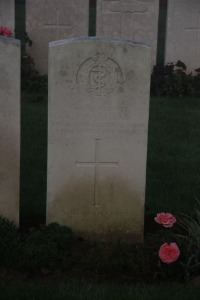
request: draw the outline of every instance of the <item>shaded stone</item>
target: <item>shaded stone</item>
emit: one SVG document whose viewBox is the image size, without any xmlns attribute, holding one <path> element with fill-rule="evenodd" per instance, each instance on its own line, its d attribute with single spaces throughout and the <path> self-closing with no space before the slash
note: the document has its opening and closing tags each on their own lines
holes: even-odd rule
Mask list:
<svg viewBox="0 0 200 300">
<path fill-rule="evenodd" d="M 15 0 L 1 0 L 0 3 L 0 26 L 4 26 L 10 29 L 14 35 L 15 25 Z"/>
<path fill-rule="evenodd" d="M 188 73 L 200 67 L 200 0 L 178 0 L 174 1 L 172 0 L 168 0 L 167 23 L 166 39 L 165 58 L 165 63 L 181 61 L 184 62 L 187 67 L 187 71 Z"/>
<path fill-rule="evenodd" d="M 48 66 L 48 42 L 78 36 L 88 36 L 89 6 L 89 0 L 84 0 L 84 6 L 82 0 L 26 0 L 26 30 L 30 38 L 33 42 L 33 46 L 27 49 L 28 53 L 33 57 L 36 65 L 36 69 L 42 74 L 47 74 Z"/>
<path fill-rule="evenodd" d="M 20 42 L 10 38 L 0 36 L 0 214 L 5 217 L 14 222 L 18 225 L 19 221 L 19 184 L 20 162 Z"/>
<path fill-rule="evenodd" d="M 47 197 L 47 223 L 55 222 L 72 227 L 73 231 L 79 236 L 88 239 L 98 239 L 104 241 L 114 241 L 120 240 L 134 243 L 142 242 L 143 236 L 146 166 L 148 119 L 149 107 L 150 69 L 150 48 L 146 45 L 123 40 L 118 40 L 94 38 L 78 38 L 50 43 L 49 56 L 49 98 L 48 127 L 48 174 Z"/>
<path fill-rule="evenodd" d="M 125 38 L 136 41 L 140 42 L 147 43 L 152 47 L 152 66 L 156 64 L 157 42 L 158 23 L 159 7 L 159 1 L 157 0 L 97 0 L 97 21 L 96 25 L 97 29 L 97 36 L 111 37 L 118 38 Z"/>
</svg>

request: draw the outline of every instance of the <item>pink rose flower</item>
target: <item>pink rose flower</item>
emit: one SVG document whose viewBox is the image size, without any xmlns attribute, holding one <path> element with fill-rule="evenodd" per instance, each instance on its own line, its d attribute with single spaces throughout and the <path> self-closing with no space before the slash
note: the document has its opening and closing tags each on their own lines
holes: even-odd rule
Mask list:
<svg viewBox="0 0 200 300">
<path fill-rule="evenodd" d="M 11 30 L 6 27 L 2 26 L 0 26 L 0 35 L 7 36 L 8 37 L 12 37 L 13 35 L 11 31 Z"/>
<path fill-rule="evenodd" d="M 157 223 L 161 224 L 165 227 L 172 227 L 173 225 L 176 221 L 175 215 L 174 217 L 171 213 L 167 213 L 161 212 L 163 213 L 158 213 L 156 217 L 154 219 Z"/>
<path fill-rule="evenodd" d="M 180 254 L 180 251 L 176 243 L 165 243 L 160 247 L 159 252 L 159 257 L 163 263 L 169 264 L 175 262 L 178 258 Z"/>
</svg>

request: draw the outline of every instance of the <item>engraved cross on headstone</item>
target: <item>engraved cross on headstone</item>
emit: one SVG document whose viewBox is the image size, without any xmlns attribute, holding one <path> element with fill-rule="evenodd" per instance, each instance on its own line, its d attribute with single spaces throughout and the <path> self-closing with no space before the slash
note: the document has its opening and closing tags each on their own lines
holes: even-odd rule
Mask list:
<svg viewBox="0 0 200 300">
<path fill-rule="evenodd" d="M 102 167 L 118 167 L 119 162 L 110 162 L 100 161 L 99 154 L 100 143 L 100 139 L 96 139 L 95 142 L 95 157 L 94 161 L 90 162 L 75 162 L 75 166 L 78 167 L 94 167 L 94 185 L 93 206 L 98 207 L 99 205 L 98 193 L 99 175 L 99 168 Z"/>
<path fill-rule="evenodd" d="M 115 1 L 103 1 L 102 7 L 104 12 L 107 13 L 120 13 L 121 15 L 121 27 L 120 25 L 121 30 L 120 35 L 121 37 L 132 38 L 132 30 L 130 30 L 130 28 L 132 29 L 132 15 L 135 14 L 143 14 L 148 11 L 147 7 L 148 6 L 144 3 L 127 0 L 125 1 L 121 0 Z"/>
<path fill-rule="evenodd" d="M 198 24 L 194 27 L 186 27 L 185 30 L 187 32 L 196 32 L 196 36 L 195 49 L 195 56 L 197 57 L 199 56 L 200 46 L 200 9 L 198 12 L 197 23 Z"/>
<path fill-rule="evenodd" d="M 59 29 L 62 28 L 67 28 L 67 29 L 71 28 L 71 24 L 60 24 L 60 11 L 58 8 L 56 11 L 56 23 L 52 24 L 44 24 L 44 28 L 51 29 L 56 29 L 56 39 L 59 39 Z"/>
</svg>

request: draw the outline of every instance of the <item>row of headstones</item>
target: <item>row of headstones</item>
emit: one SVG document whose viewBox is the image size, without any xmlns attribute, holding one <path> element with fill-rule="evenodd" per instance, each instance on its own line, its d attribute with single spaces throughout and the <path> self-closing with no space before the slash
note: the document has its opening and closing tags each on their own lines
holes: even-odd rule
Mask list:
<svg viewBox="0 0 200 300">
<path fill-rule="evenodd" d="M 147 130 L 150 68 L 149 63 L 152 58 L 148 47 L 130 42 L 94 39 L 79 39 L 55 42 L 50 45 L 49 60 L 49 119 L 48 142 L 48 176 L 47 199 L 47 222 L 55 221 L 70 226 L 82 235 L 96 236 L 100 238 L 121 236 L 126 239 L 142 240 L 145 183 Z M 1 38 L 0 45 L 0 135 L 1 139 L 0 148 L 0 210 L 3 215 L 18 223 L 19 219 L 19 168 L 20 146 L 19 138 L 20 134 L 20 81 L 20 44 L 13 39 Z M 121 1 L 104 1 L 104 5 L 116 5 L 114 9 L 121 9 L 125 6 L 120 6 Z M 132 15 L 133 4 L 129 2 L 128 14 Z M 185 32 L 194 33 L 196 29 L 191 26 Z M 60 11 L 57 5 L 57 25 L 60 17 Z M 45 26 L 56 26 L 47 22 Z M 62 3 L 53 1 L 54 5 Z M 119 13 L 122 22 L 123 14 Z M 195 46 L 199 46 L 197 38 Z M 36 10 L 36 4 L 31 11 Z M 113 18 L 117 12 L 113 11 Z"/>
<path fill-rule="evenodd" d="M 26 31 L 33 42 L 33 46 L 28 51 L 34 59 L 36 64 L 36 68 L 42 73 L 47 73 L 48 65 L 48 42 L 65 38 L 80 36 L 88 36 L 89 4 L 89 0 L 26 0 Z M 157 41 L 159 6 L 159 0 L 97 0 L 97 8 L 96 35 L 100 36 L 118 38 L 125 38 L 141 42 L 145 42 L 152 46 L 152 66 L 156 64 Z M 200 0 L 168 0 L 167 22 L 165 56 L 165 63 L 180 60 L 184 62 L 188 68 L 188 71 L 193 71 L 200 66 Z M 0 0 L 0 25 L 4 25 L 14 30 L 14 0 Z"/>
<path fill-rule="evenodd" d="M 150 47 L 143 44 L 122 40 L 98 38 L 74 38 L 50 43 L 49 58 L 48 147 L 47 196 L 47 223 L 56 222 L 70 226 L 78 234 L 85 238 L 107 240 L 118 239 L 135 242 L 142 241 L 143 235 L 146 165 L 150 79 L 151 66 Z M 14 39 L 0 36 L 0 186 L 0 214 L 18 224 L 19 220 L 19 181 L 20 159 L 20 42 Z"/>
</svg>

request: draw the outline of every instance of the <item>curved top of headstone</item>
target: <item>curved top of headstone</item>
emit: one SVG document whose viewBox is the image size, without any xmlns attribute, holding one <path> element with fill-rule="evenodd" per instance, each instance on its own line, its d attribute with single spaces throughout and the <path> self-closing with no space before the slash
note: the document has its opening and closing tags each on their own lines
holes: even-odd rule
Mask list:
<svg viewBox="0 0 200 300">
<path fill-rule="evenodd" d="M 82 37 L 50 42 L 49 65 L 48 138 L 47 223 L 55 222 L 72 227 L 77 235 L 89 240 L 114 241 L 120 240 L 135 243 L 141 242 L 143 237 L 143 222 L 145 195 L 146 161 L 148 124 L 151 64 L 150 47 L 146 45 L 131 40 L 96 37 Z"/>
<path fill-rule="evenodd" d="M 0 35 L 0 40 L 1 42 L 13 44 L 17 46 L 20 46 L 20 40 L 9 37 L 4 36 Z"/>
<path fill-rule="evenodd" d="M 118 38 L 114 38 L 96 37 L 74 37 L 76 38 L 62 39 L 64 40 L 53 41 L 49 43 L 49 47 L 54 47 L 54 46 L 67 44 L 80 42 L 89 41 L 99 41 L 103 42 L 124 43 L 131 44 L 137 46 L 149 48 L 151 48 L 152 47 L 148 44 L 135 41 L 126 39 Z"/>
</svg>

